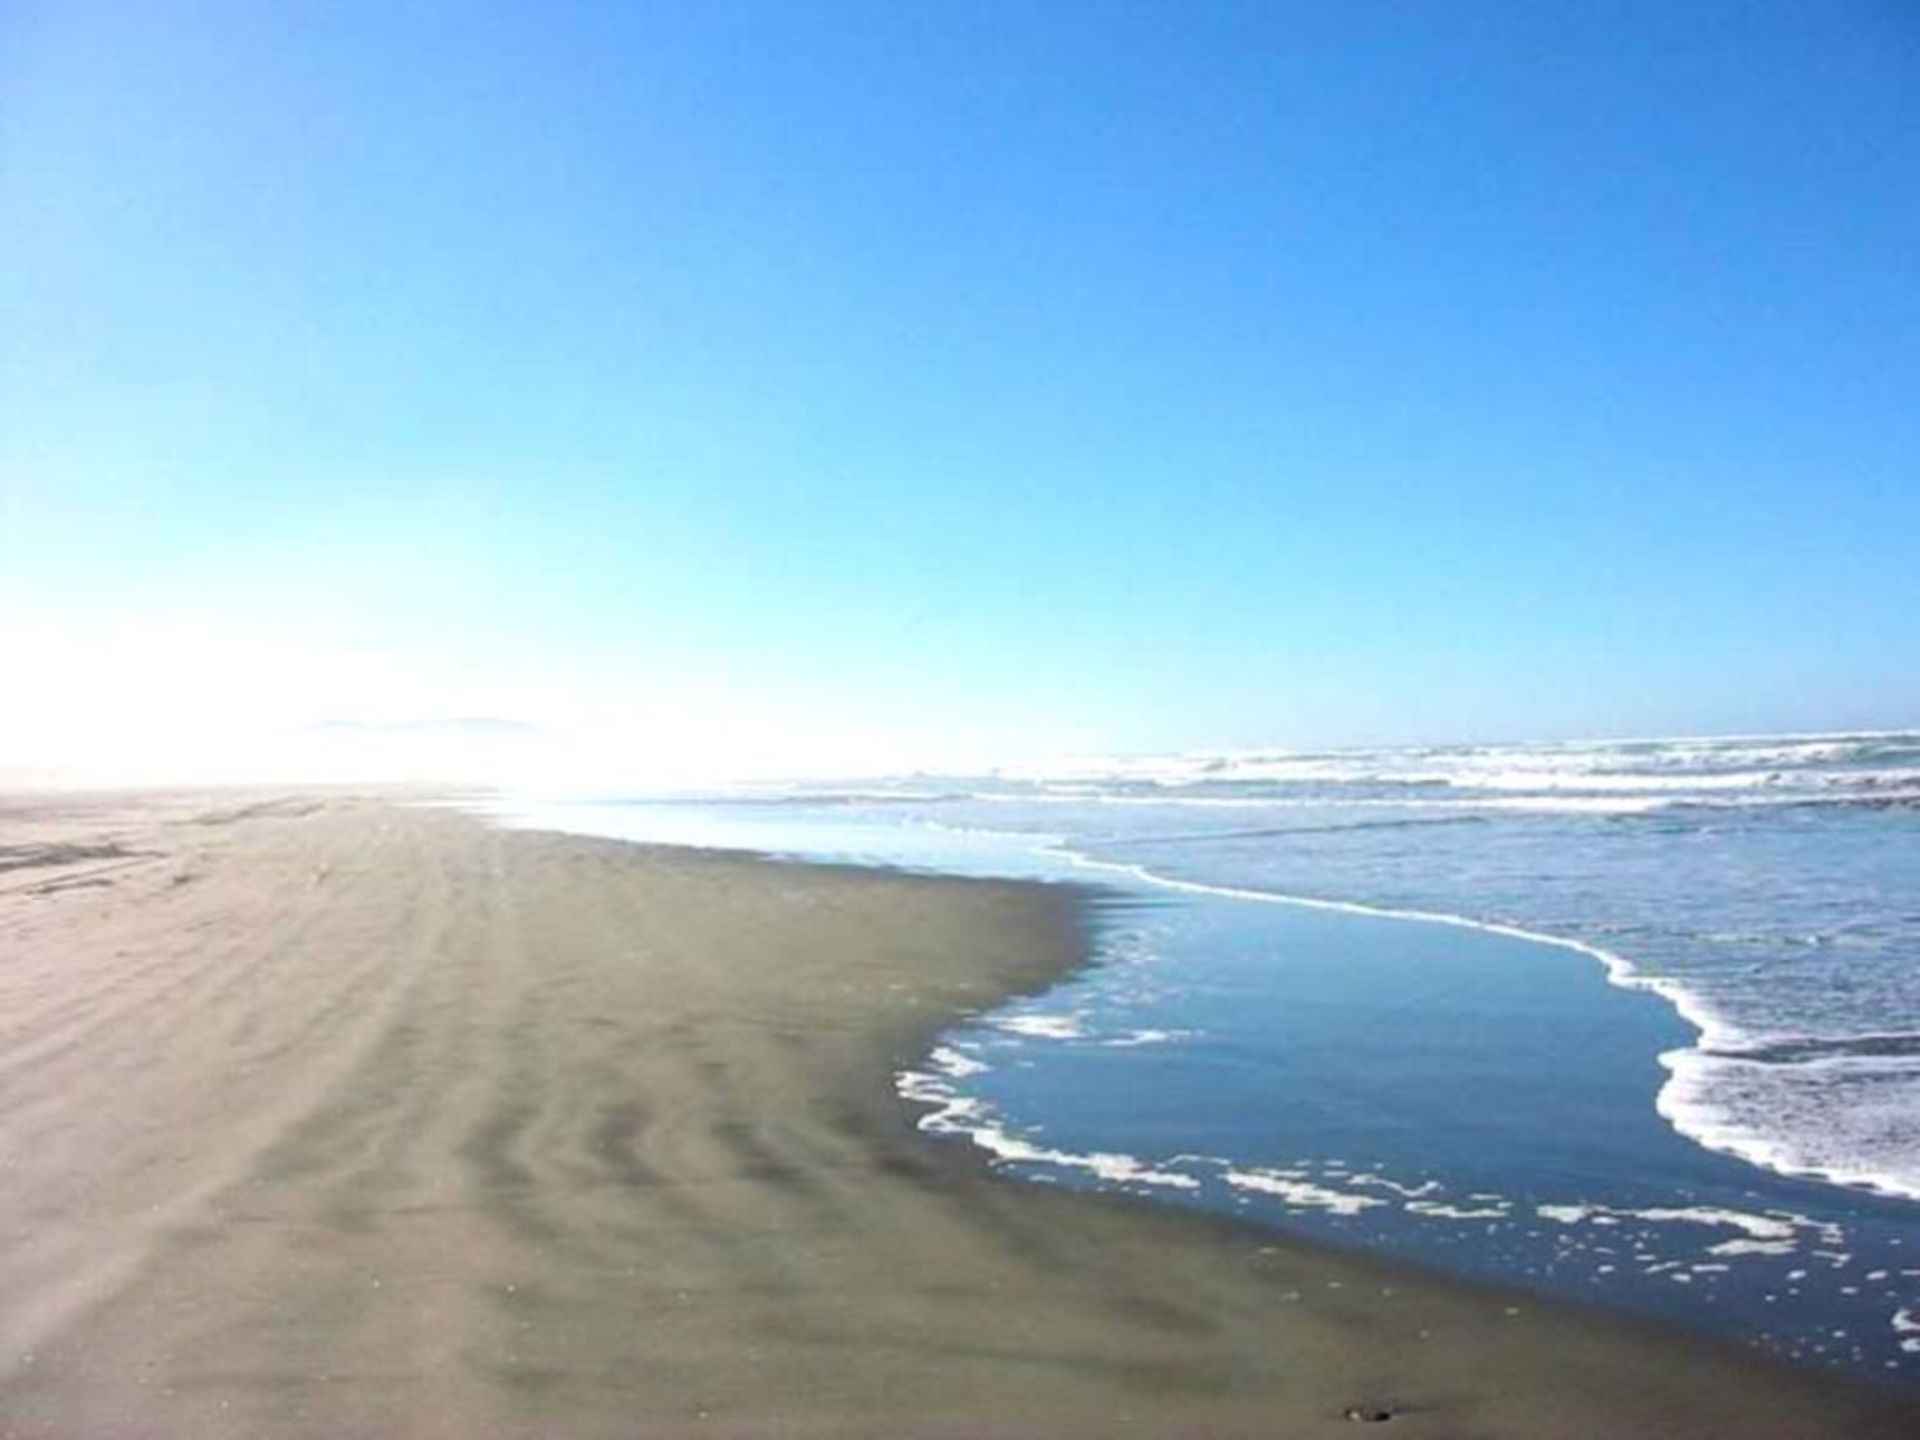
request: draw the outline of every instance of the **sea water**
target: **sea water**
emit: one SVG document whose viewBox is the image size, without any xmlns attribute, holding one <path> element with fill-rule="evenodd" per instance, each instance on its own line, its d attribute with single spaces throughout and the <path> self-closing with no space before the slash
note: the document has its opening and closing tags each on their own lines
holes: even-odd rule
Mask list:
<svg viewBox="0 0 1920 1440">
<path fill-rule="evenodd" d="M 793 856 L 1099 885 L 1092 965 L 1053 990 L 959 1025 L 898 1084 L 930 1134 L 981 1147 L 1009 1172 L 1040 1183 L 1124 1189 L 1548 1292 L 1597 1300 L 1744 1337 L 1784 1352 L 1920 1384 L 1920 734 L 1184 755 L 688 797 L 523 802 L 508 808 L 521 824 Z"/>
</svg>

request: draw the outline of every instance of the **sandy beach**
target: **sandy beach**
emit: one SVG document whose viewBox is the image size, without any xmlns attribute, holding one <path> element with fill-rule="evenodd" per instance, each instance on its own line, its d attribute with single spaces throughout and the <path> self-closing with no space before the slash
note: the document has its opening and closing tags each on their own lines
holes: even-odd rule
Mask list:
<svg viewBox="0 0 1920 1440">
<path fill-rule="evenodd" d="M 951 1018 L 1045 984 L 1081 957 L 1084 898 L 1070 890 L 815 867 L 491 829 L 466 816 L 368 798 L 177 795 L 0 799 L 0 1434 L 6 1437 L 1352 1435 L 1350 1412 L 1389 1415 L 1376 1429 L 1411 1437 L 1901 1437 L 1916 1432 L 1911 1402 L 1710 1342 L 1152 1208 L 1011 1182 L 916 1132 L 892 1082 Z"/>
</svg>

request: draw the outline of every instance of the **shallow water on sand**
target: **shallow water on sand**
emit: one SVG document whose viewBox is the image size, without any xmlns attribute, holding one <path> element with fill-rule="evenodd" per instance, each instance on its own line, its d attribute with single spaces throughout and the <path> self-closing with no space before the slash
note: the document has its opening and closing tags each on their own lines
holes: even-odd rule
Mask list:
<svg viewBox="0 0 1920 1440">
<path fill-rule="evenodd" d="M 1093 965 L 1054 990 L 959 1027 L 901 1086 L 931 1131 L 985 1147 L 1006 1169 L 1040 1183 L 1123 1189 L 1417 1258 L 1473 1275 L 1653 1313 L 1843 1367 L 1920 1384 L 1920 1203 L 1780 1172 L 1792 1166 L 1898 1186 L 1920 1144 L 1908 1088 L 1920 1082 L 1920 1010 L 1909 1008 L 1920 879 L 1920 813 L 1891 803 L 1882 765 L 1870 783 L 1797 778 L 1794 794 L 1825 784 L 1843 803 L 1727 802 L 1737 757 L 1722 751 L 1675 778 L 1671 756 L 1611 758 L 1577 791 L 1547 761 L 1524 756 L 1548 781 L 1421 805 L 1377 803 L 1384 781 L 1342 781 L 1339 795 L 1276 794 L 1272 779 L 1142 785 L 1134 778 L 975 781 L 723 798 L 517 806 L 515 822 L 630 838 L 756 849 L 785 856 L 1103 885 Z"/>
</svg>

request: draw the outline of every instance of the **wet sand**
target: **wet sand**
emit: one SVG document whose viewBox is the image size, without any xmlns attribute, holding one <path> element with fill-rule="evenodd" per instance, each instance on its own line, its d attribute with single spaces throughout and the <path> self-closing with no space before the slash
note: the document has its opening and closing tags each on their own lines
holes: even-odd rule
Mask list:
<svg viewBox="0 0 1920 1440">
<path fill-rule="evenodd" d="M 916 1133 L 891 1084 L 944 1021 L 1052 979 L 1081 956 L 1082 898 L 1067 890 L 812 867 L 489 829 L 464 816 L 361 799 L 181 796 L 0 801 L 0 1431 L 5 1437 L 552 1436 L 1349 1436 L 1348 1408 L 1392 1413 L 1369 1432 L 1421 1438 L 1913 1436 L 1914 1403 L 1715 1344 L 1150 1207 L 1015 1183 Z"/>
</svg>

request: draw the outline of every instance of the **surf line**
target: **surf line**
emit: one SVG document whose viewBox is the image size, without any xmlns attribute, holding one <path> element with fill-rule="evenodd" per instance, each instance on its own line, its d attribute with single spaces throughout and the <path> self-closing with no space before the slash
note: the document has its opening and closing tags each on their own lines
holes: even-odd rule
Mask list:
<svg viewBox="0 0 1920 1440">
<path fill-rule="evenodd" d="M 1795 1164 L 1782 1155 L 1780 1146 L 1758 1135 L 1734 1131 L 1701 1113 L 1706 1107 L 1686 1093 L 1698 1087 L 1700 1062 L 1739 1059 L 1727 1053 L 1746 1039 L 1742 1032 L 1716 1017 L 1696 994 L 1669 977 L 1646 975 L 1624 956 L 1590 942 L 1448 912 L 1384 906 L 1186 880 L 1155 873 L 1145 865 L 1100 859 L 1057 843 L 1038 846 L 1079 868 L 1123 876 L 1137 883 L 1187 894 L 1471 930 L 1580 954 L 1600 963 L 1608 982 L 1620 989 L 1652 993 L 1668 1003 L 1697 1034 L 1693 1044 L 1664 1052 L 1656 1058 L 1668 1074 L 1654 1100 L 1655 1111 L 1678 1133 L 1707 1150 L 1725 1154 L 1763 1170 L 1791 1178 L 1815 1179 L 1839 1186 L 1902 1199 L 1920 1199 L 1920 1190 L 1887 1176 L 1861 1170 Z"/>
<path fill-rule="evenodd" d="M 1447 912 L 1383 906 L 1187 880 L 1160 874 L 1141 864 L 1100 859 L 1056 842 L 1034 847 L 1064 859 L 1075 868 L 1122 876 L 1139 884 L 1185 894 L 1464 929 L 1576 953 L 1599 963 L 1608 982 L 1620 989 L 1655 994 L 1698 1033 L 1693 1044 L 1662 1053 L 1657 1058 L 1668 1075 L 1655 1099 L 1655 1111 L 1680 1133 L 1701 1146 L 1778 1173 L 1797 1173 L 1777 1160 L 1763 1140 L 1725 1133 L 1696 1116 L 1678 1092 L 1686 1083 L 1690 1057 L 1707 1058 L 1716 1050 L 1740 1042 L 1740 1033 L 1714 1016 L 1697 996 L 1670 978 L 1645 975 L 1625 957 L 1590 942 Z M 1856 1183 L 1878 1190 L 1881 1186 L 1857 1177 L 1828 1174 L 1821 1177 L 1840 1184 Z"/>
<path fill-rule="evenodd" d="M 1739 1033 L 1712 1015 L 1698 998 L 1674 980 L 1642 974 L 1628 959 L 1590 942 L 1528 930 L 1514 925 L 1444 912 L 1382 906 L 1184 880 L 1155 873 L 1143 865 L 1099 859 L 1065 847 L 1049 846 L 1050 850 L 1080 868 L 1119 874 L 1142 883 L 1179 892 L 1359 916 L 1441 925 L 1485 933 L 1579 953 L 1601 963 L 1609 981 L 1619 988 L 1651 992 L 1665 999 L 1711 1049 L 1739 1041 Z"/>
</svg>

